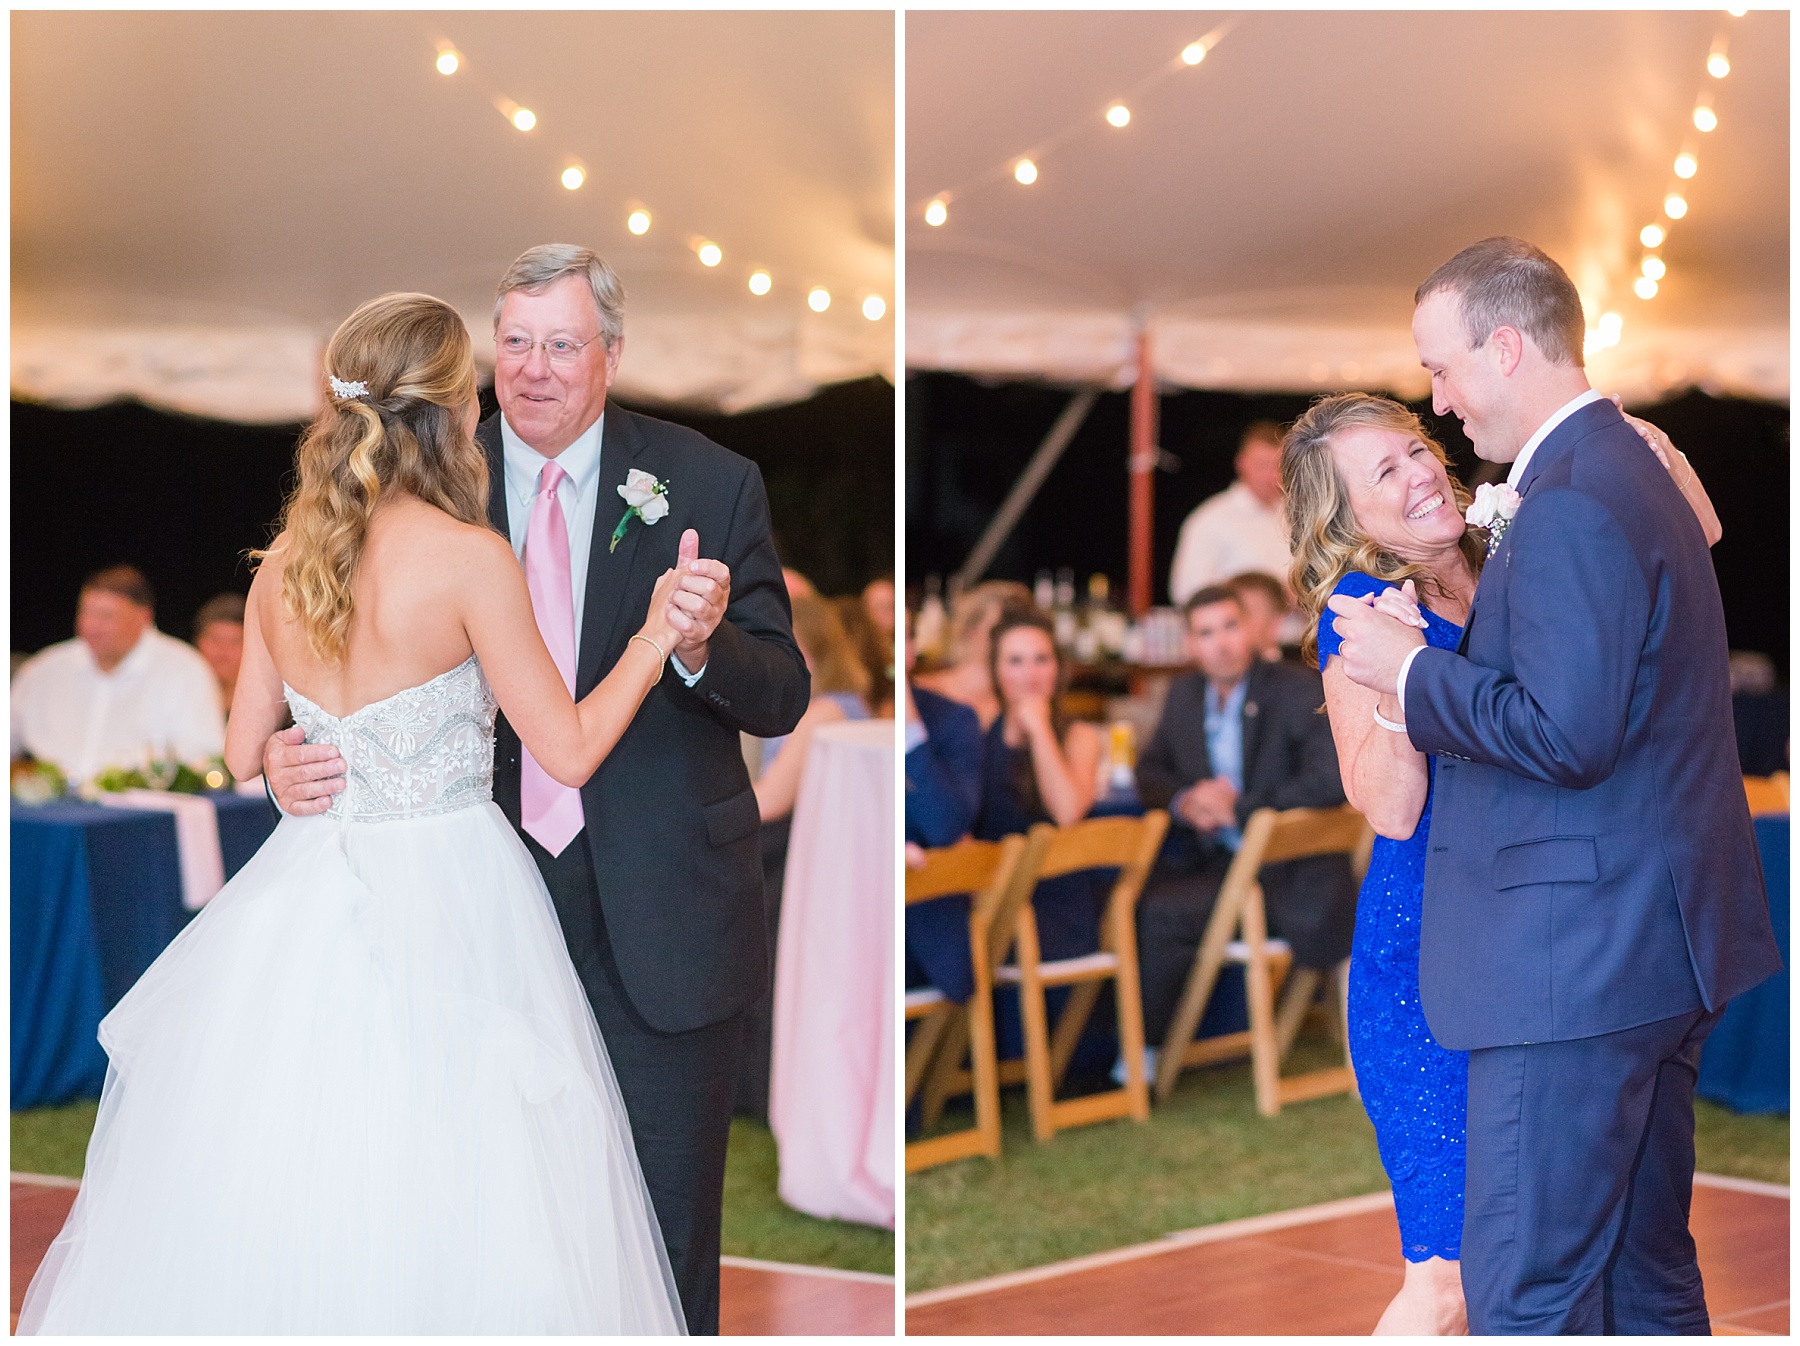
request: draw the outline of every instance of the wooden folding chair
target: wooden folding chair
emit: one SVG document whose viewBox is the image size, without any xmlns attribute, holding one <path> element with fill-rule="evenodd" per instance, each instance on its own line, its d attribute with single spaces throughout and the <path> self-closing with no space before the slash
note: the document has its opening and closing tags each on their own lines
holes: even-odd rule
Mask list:
<svg viewBox="0 0 1800 1346">
<path fill-rule="evenodd" d="M 970 895 L 969 937 L 975 989 L 967 1005 L 959 1005 L 931 987 L 906 991 L 905 1019 L 918 1022 L 906 1052 L 906 1102 L 908 1107 L 936 1061 L 959 1066 L 966 1049 L 971 1059 L 976 1121 L 972 1128 L 907 1143 L 906 1172 L 974 1155 L 998 1156 L 1002 1152 L 996 1055 L 992 1016 L 993 971 L 1011 942 L 1013 914 L 1028 890 L 1021 886 L 1021 865 L 1033 848 L 1026 836 L 1011 836 L 998 843 L 965 840 L 950 847 L 928 850 L 924 867 L 906 871 L 907 905 L 965 893 Z M 925 1125 L 933 1126 L 942 1110 L 943 1094 L 926 1099 Z"/>
<path fill-rule="evenodd" d="M 1283 1079 L 1279 1069 L 1314 998 L 1322 974 L 1307 968 L 1287 977 L 1291 954 L 1285 941 L 1269 938 L 1264 897 L 1258 878 L 1264 865 L 1339 852 L 1350 857 L 1353 878 L 1359 885 L 1366 871 L 1375 834 L 1360 814 L 1346 804 L 1335 809 L 1256 810 L 1246 823 L 1242 843 L 1227 873 L 1159 1056 L 1155 1086 L 1157 1101 L 1167 1101 L 1183 1068 L 1250 1055 L 1258 1111 L 1265 1116 L 1277 1116 L 1282 1104 L 1356 1090 L 1346 1031 L 1348 959 L 1332 971 L 1334 1006 L 1345 1045 L 1345 1064 Z M 1193 1040 L 1225 961 L 1244 964 L 1251 1025 L 1249 1031 Z M 1285 979 L 1287 985 L 1278 1011 L 1274 1000 Z"/>
<path fill-rule="evenodd" d="M 1743 780 L 1751 813 L 1755 816 L 1789 812 L 1789 773 L 1781 772 L 1767 777 L 1744 776 Z"/>
<path fill-rule="evenodd" d="M 1020 905 L 1016 918 L 1015 962 L 998 967 L 995 981 L 1019 987 L 1026 1057 L 1000 1063 L 1000 1083 L 1026 1082 L 1035 1138 L 1045 1142 L 1059 1129 L 1122 1116 L 1145 1122 L 1149 1115 L 1148 1089 L 1143 1070 L 1143 1027 L 1135 931 L 1135 907 L 1168 827 L 1168 813 L 1157 809 L 1140 818 L 1117 817 L 1087 820 L 1059 829 L 1041 823 L 1031 831 L 1044 847 L 1034 864 L 1020 872 L 1033 888 L 1041 880 L 1090 869 L 1119 868 L 1101 918 L 1099 951 L 1069 959 L 1041 960 L 1035 915 L 1028 902 Z M 1127 1081 L 1122 1088 L 1058 1102 L 1054 1096 L 1103 986 L 1112 980 Z M 1074 988 L 1051 1034 L 1045 1000 L 1046 990 L 1062 985 Z"/>
</svg>

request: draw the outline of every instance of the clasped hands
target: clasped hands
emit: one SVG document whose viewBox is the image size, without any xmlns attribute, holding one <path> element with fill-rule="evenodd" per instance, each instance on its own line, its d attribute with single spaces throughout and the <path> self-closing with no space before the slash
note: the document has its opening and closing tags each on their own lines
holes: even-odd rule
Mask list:
<svg viewBox="0 0 1800 1346">
<path fill-rule="evenodd" d="M 1181 818 L 1198 831 L 1209 832 L 1237 825 L 1236 806 L 1238 795 L 1230 781 L 1222 777 L 1214 777 L 1196 783 L 1183 791 L 1177 809 Z"/>
<path fill-rule="evenodd" d="M 710 638 L 722 620 L 730 599 L 730 569 L 720 560 L 700 557 L 697 530 L 685 529 L 678 544 L 678 583 L 669 600 L 668 620 L 678 637 L 673 653 L 690 674 L 700 672 L 708 660 Z M 292 817 L 322 814 L 330 807 L 331 797 L 345 789 L 344 763 L 335 745 L 306 743 L 303 730 L 297 726 L 277 732 L 266 742 L 264 756 L 265 778 L 281 809 Z"/>
<path fill-rule="evenodd" d="M 1414 582 L 1408 578 L 1399 590 L 1390 587 L 1377 594 L 1360 596 L 1332 595 L 1326 605 L 1334 615 L 1333 629 L 1343 640 L 1339 653 L 1344 671 L 1354 682 L 1377 692 L 1391 695 L 1396 691 L 1400 670 L 1411 650 L 1425 643 L 1422 631 L 1426 624 L 1418 606 Z"/>
</svg>

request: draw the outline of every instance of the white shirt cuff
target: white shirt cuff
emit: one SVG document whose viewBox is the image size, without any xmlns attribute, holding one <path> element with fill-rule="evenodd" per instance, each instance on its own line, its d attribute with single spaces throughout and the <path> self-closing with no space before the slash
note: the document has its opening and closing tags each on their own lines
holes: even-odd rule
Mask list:
<svg viewBox="0 0 1800 1346">
<path fill-rule="evenodd" d="M 1406 701 L 1405 692 L 1408 676 L 1412 662 L 1423 650 L 1430 647 L 1425 645 L 1420 645 L 1410 650 L 1403 660 L 1397 679 L 1396 694 L 1402 713 L 1404 716 Z"/>
<path fill-rule="evenodd" d="M 905 725 L 905 741 L 904 749 L 907 754 L 927 742 L 929 737 L 926 727 L 922 721 L 908 721 Z"/>
<path fill-rule="evenodd" d="M 690 673 L 677 655 L 672 653 L 670 657 L 670 662 L 678 675 L 691 690 L 705 671 L 707 665 L 703 664 L 700 670 Z"/>
</svg>

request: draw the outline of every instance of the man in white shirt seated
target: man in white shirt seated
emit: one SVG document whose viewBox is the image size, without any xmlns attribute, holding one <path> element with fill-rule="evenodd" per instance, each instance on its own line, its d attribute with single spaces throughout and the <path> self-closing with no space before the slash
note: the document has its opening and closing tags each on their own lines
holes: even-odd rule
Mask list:
<svg viewBox="0 0 1800 1346">
<path fill-rule="evenodd" d="M 151 756 L 197 763 L 223 752 L 224 728 L 215 677 L 196 649 L 155 629 L 152 591 L 143 574 L 131 566 L 116 566 L 91 575 L 80 590 L 75 639 L 51 645 L 22 665 L 12 683 L 12 756 L 26 755 L 55 764 L 73 782 L 85 781 L 110 766 L 139 766 Z"/>
<path fill-rule="evenodd" d="M 1183 607 L 1194 593 L 1247 571 L 1260 571 L 1284 578 L 1291 562 L 1280 475 L 1282 428 L 1271 421 L 1257 421 L 1245 429 L 1235 460 L 1237 478 L 1229 488 L 1202 502 L 1183 522 L 1168 582 L 1171 604 Z"/>
</svg>

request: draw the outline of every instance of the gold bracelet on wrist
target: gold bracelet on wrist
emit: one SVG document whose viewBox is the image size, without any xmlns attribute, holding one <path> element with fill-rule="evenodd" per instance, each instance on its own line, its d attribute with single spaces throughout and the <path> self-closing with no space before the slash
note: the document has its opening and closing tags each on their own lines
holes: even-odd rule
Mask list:
<svg viewBox="0 0 1800 1346">
<path fill-rule="evenodd" d="M 656 642 L 649 637 L 639 633 L 632 636 L 628 644 L 632 641 L 642 641 L 656 651 L 660 663 L 666 662 L 668 656 Z"/>
<path fill-rule="evenodd" d="M 1678 486 L 1678 491 L 1684 493 L 1692 483 L 1696 474 L 1691 462 L 1683 451 L 1676 450 L 1677 454 L 1689 469 L 1687 480 Z"/>
</svg>

